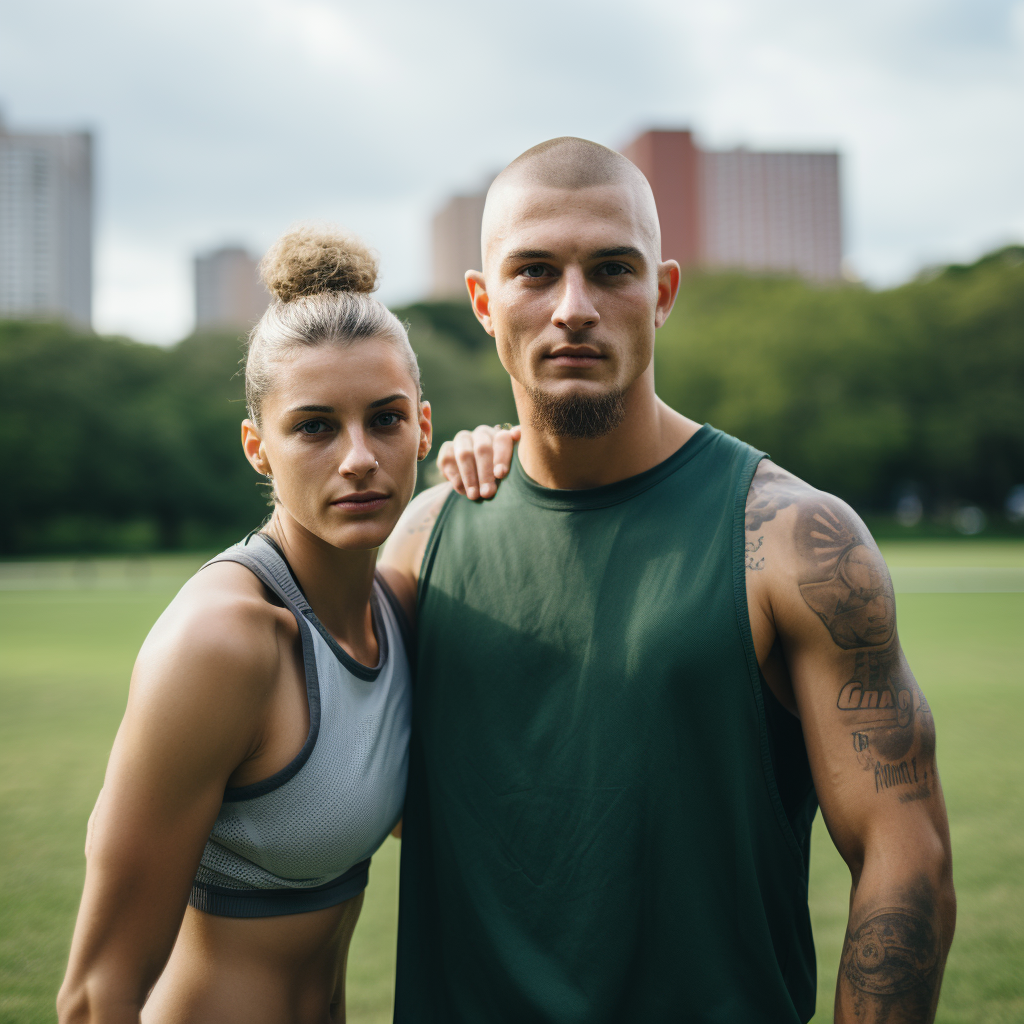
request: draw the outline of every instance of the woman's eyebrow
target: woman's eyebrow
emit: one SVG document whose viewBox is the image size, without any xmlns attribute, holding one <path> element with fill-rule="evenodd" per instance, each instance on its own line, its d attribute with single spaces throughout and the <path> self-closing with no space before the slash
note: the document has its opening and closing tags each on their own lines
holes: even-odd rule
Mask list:
<svg viewBox="0 0 1024 1024">
<path fill-rule="evenodd" d="M 379 399 L 369 404 L 369 408 L 374 408 L 385 405 L 397 400 L 402 399 L 409 401 L 408 396 L 404 393 L 396 393 L 381 399 Z"/>
<path fill-rule="evenodd" d="M 308 412 L 313 412 L 334 413 L 334 406 L 309 404 L 307 405 L 302 405 L 291 408 L 288 412 L 295 412 L 299 411 Z"/>
</svg>

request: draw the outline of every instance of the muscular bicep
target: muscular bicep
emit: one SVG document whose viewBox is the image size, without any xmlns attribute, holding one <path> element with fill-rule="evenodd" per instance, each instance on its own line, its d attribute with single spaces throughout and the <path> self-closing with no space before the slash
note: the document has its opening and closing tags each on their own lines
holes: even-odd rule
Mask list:
<svg viewBox="0 0 1024 1024">
<path fill-rule="evenodd" d="M 154 631 L 141 653 L 134 672 L 126 712 L 115 741 L 91 828 L 85 887 L 74 938 L 68 975 L 71 980 L 103 979 L 90 987 L 105 999 L 131 1004 L 145 997 L 171 951 L 206 840 L 217 815 L 230 774 L 247 756 L 258 736 L 261 662 L 266 654 L 258 637 L 245 637 L 244 628 L 221 617 L 215 628 L 196 619 L 186 635 L 172 624 Z"/>
<path fill-rule="evenodd" d="M 822 812 L 839 851 L 852 867 L 860 863 L 868 836 L 881 832 L 909 837 L 918 829 L 923 833 L 945 833 L 945 815 L 935 760 L 935 729 L 931 711 L 899 644 L 893 586 L 880 552 L 858 517 L 843 503 L 819 492 L 810 492 L 795 503 L 791 515 L 792 545 L 785 575 L 777 580 L 773 600 L 774 618 L 791 677 Z"/>
</svg>

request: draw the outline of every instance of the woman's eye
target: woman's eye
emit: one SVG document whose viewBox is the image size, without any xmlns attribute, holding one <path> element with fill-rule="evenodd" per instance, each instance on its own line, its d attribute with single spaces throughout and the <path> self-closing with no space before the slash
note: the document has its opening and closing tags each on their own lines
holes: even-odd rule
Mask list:
<svg viewBox="0 0 1024 1024">
<path fill-rule="evenodd" d="M 391 412 L 385 412 L 376 417 L 375 422 L 376 426 L 387 427 L 393 426 L 400 422 L 401 418 L 397 413 Z"/>
<path fill-rule="evenodd" d="M 539 264 L 529 266 L 523 269 L 521 273 L 526 277 L 535 279 L 544 276 L 547 272 L 547 267 Z"/>
<path fill-rule="evenodd" d="M 325 432 L 328 428 L 327 424 L 323 421 L 317 420 L 303 422 L 299 427 L 299 431 L 306 434 L 317 434 Z"/>
</svg>

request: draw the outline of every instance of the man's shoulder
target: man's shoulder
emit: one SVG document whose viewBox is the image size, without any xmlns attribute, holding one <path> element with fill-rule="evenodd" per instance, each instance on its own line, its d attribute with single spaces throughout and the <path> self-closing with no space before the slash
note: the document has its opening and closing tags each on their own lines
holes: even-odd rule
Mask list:
<svg viewBox="0 0 1024 1024">
<path fill-rule="evenodd" d="M 845 501 L 810 484 L 765 458 L 760 462 L 751 482 L 745 506 L 746 564 L 748 572 L 764 573 L 766 579 L 797 586 L 807 602 L 807 588 L 812 581 L 828 579 L 838 572 L 851 571 L 846 563 L 853 558 L 871 578 L 873 586 L 888 586 L 888 574 L 880 552 L 863 520 Z"/>
<path fill-rule="evenodd" d="M 378 566 L 394 589 L 408 590 L 411 585 L 414 590 L 430 535 L 453 489 L 449 483 L 443 483 L 425 490 L 409 504 L 385 545 Z"/>
</svg>

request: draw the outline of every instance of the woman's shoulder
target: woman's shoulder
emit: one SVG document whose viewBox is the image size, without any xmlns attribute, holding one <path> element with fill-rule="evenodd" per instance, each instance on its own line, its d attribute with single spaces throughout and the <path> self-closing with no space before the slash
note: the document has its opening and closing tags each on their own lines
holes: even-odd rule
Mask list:
<svg viewBox="0 0 1024 1024">
<path fill-rule="evenodd" d="M 268 600 L 264 586 L 246 567 L 229 561 L 211 564 L 187 581 L 156 622 L 142 646 L 133 676 L 133 684 L 150 680 L 156 685 L 173 675 L 175 688 L 194 689 L 222 700 L 236 690 L 240 698 L 251 700 L 272 686 L 279 672 L 282 649 L 293 639 L 297 629 L 292 613 Z"/>
</svg>

